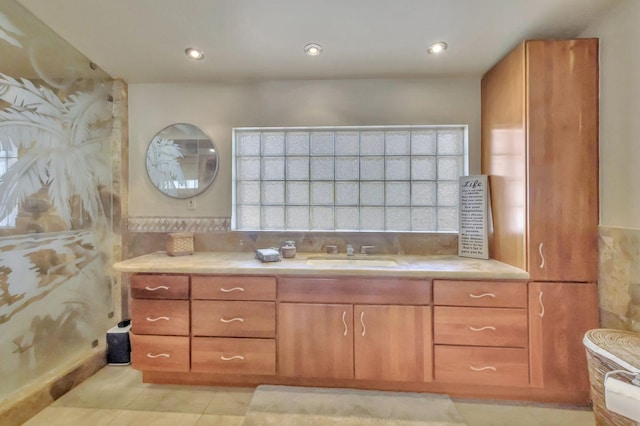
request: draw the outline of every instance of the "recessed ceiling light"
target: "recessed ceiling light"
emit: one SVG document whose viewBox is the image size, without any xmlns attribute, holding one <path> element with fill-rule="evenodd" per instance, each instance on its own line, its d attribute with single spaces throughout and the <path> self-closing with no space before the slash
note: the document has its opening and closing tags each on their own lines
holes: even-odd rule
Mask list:
<svg viewBox="0 0 640 426">
<path fill-rule="evenodd" d="M 315 56 L 319 55 L 322 51 L 323 49 L 321 45 L 314 43 L 310 43 L 304 46 L 304 51 L 307 55 L 311 56 Z"/>
<path fill-rule="evenodd" d="M 185 54 L 191 59 L 198 60 L 202 60 L 204 57 L 204 53 L 203 51 L 196 48 L 190 47 L 185 50 Z"/>
<path fill-rule="evenodd" d="M 426 51 L 430 54 L 438 54 L 442 52 L 448 48 L 447 43 L 440 41 L 441 42 L 436 42 L 429 45 Z"/>
</svg>

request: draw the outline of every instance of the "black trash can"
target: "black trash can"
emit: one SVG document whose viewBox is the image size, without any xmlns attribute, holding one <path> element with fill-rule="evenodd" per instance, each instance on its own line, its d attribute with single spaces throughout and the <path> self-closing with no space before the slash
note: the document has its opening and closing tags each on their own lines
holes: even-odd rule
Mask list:
<svg viewBox="0 0 640 426">
<path fill-rule="evenodd" d="M 106 339 L 107 343 L 107 363 L 110 365 L 128 365 L 131 363 L 130 356 L 131 346 L 130 348 L 129 332 L 131 328 L 130 321 L 123 321 L 116 326 L 107 331 Z"/>
</svg>

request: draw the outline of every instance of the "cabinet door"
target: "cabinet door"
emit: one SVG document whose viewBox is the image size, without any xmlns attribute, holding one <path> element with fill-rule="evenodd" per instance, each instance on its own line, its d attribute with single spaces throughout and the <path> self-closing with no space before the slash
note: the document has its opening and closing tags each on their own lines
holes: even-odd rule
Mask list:
<svg viewBox="0 0 640 426">
<path fill-rule="evenodd" d="M 351 305 L 327 304 L 280 303 L 278 309 L 278 370 L 280 375 L 284 376 L 314 378 L 353 378 L 353 309 Z"/>
<path fill-rule="evenodd" d="M 598 41 L 594 39 L 561 41 L 527 41 L 528 143 L 529 184 L 528 188 L 529 224 L 528 270 L 532 279 L 538 281 L 561 281 L 588 282 L 597 280 L 598 178 Z"/>
<path fill-rule="evenodd" d="M 586 331 L 597 328 L 599 323 L 598 310 L 597 287 L 595 283 L 549 283 L 533 282 L 529 284 L 530 358 L 531 380 L 532 386 L 550 389 L 560 389 L 589 391 L 588 372 L 585 349 L 582 342 Z"/>
<path fill-rule="evenodd" d="M 422 306 L 357 305 L 354 310 L 355 316 L 355 379 L 368 380 L 402 381 L 417 382 L 432 381 L 432 371 L 431 307 Z"/>
</svg>

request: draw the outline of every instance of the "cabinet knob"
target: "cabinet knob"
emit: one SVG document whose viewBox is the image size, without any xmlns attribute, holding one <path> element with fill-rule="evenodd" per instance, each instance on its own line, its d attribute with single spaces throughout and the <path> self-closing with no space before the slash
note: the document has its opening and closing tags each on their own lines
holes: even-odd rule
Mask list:
<svg viewBox="0 0 640 426">
<path fill-rule="evenodd" d="M 160 286 L 153 287 L 145 286 L 145 290 L 150 291 L 165 290 L 169 290 L 169 287 L 167 286 L 162 285 Z"/>
<path fill-rule="evenodd" d="M 482 298 L 487 297 L 495 298 L 497 296 L 493 293 L 483 293 L 478 295 L 471 293 L 470 292 L 469 297 L 473 299 L 478 299 Z"/>
<path fill-rule="evenodd" d="M 486 370 L 497 371 L 496 367 L 491 366 L 475 367 L 470 365 L 469 367 L 472 371 L 476 371 L 477 372 Z"/>
<path fill-rule="evenodd" d="M 238 360 L 242 360 L 246 359 L 242 356 L 240 355 L 235 355 L 230 357 L 220 356 L 221 360 L 225 361 Z"/>
<path fill-rule="evenodd" d="M 496 331 L 496 327 L 492 326 L 485 326 L 478 328 L 474 328 L 476 327 L 469 326 L 469 330 L 476 332 L 478 332 L 486 330 Z"/>
<path fill-rule="evenodd" d="M 150 322 L 155 322 L 161 320 L 170 320 L 170 318 L 165 316 L 161 316 L 159 317 L 146 317 L 146 320 Z"/>
<path fill-rule="evenodd" d="M 236 287 L 228 289 L 226 288 L 220 288 L 220 291 L 226 293 L 237 291 L 244 292 L 244 288 L 240 287 Z"/>
<path fill-rule="evenodd" d="M 545 263 L 545 258 L 543 252 L 543 243 L 540 243 L 539 246 L 539 253 L 541 261 L 540 265 L 538 266 L 542 269 L 544 269 Z"/>
<path fill-rule="evenodd" d="M 147 353 L 146 357 L 153 359 L 162 357 L 166 358 L 170 358 L 170 354 L 165 353 L 161 353 L 157 354 Z"/>
<path fill-rule="evenodd" d="M 225 323 L 230 323 L 236 321 L 240 322 L 244 322 L 244 318 L 236 317 L 229 319 L 222 318 L 221 317 L 220 322 Z"/>
</svg>

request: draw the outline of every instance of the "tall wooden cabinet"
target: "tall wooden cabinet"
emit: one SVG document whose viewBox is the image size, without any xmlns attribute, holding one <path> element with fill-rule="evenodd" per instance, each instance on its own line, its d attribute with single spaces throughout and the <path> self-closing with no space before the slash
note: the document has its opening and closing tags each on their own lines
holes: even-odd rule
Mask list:
<svg viewBox="0 0 640 426">
<path fill-rule="evenodd" d="M 529 271 L 532 281 L 596 282 L 597 278 L 598 174 L 598 39 L 579 39 L 554 41 L 526 41 L 514 50 L 482 78 L 482 173 L 489 175 L 494 226 L 490 247 L 491 257 Z"/>
<path fill-rule="evenodd" d="M 524 41 L 482 78 L 482 173 L 489 176 L 494 230 L 490 238 L 490 254 L 492 258 L 526 270 L 530 273 L 529 297 L 530 382 L 533 387 L 554 390 L 588 391 L 588 378 L 582 338 L 587 329 L 598 327 L 598 307 L 596 283 L 598 276 L 598 39 L 578 39 L 574 40 Z"/>
</svg>

